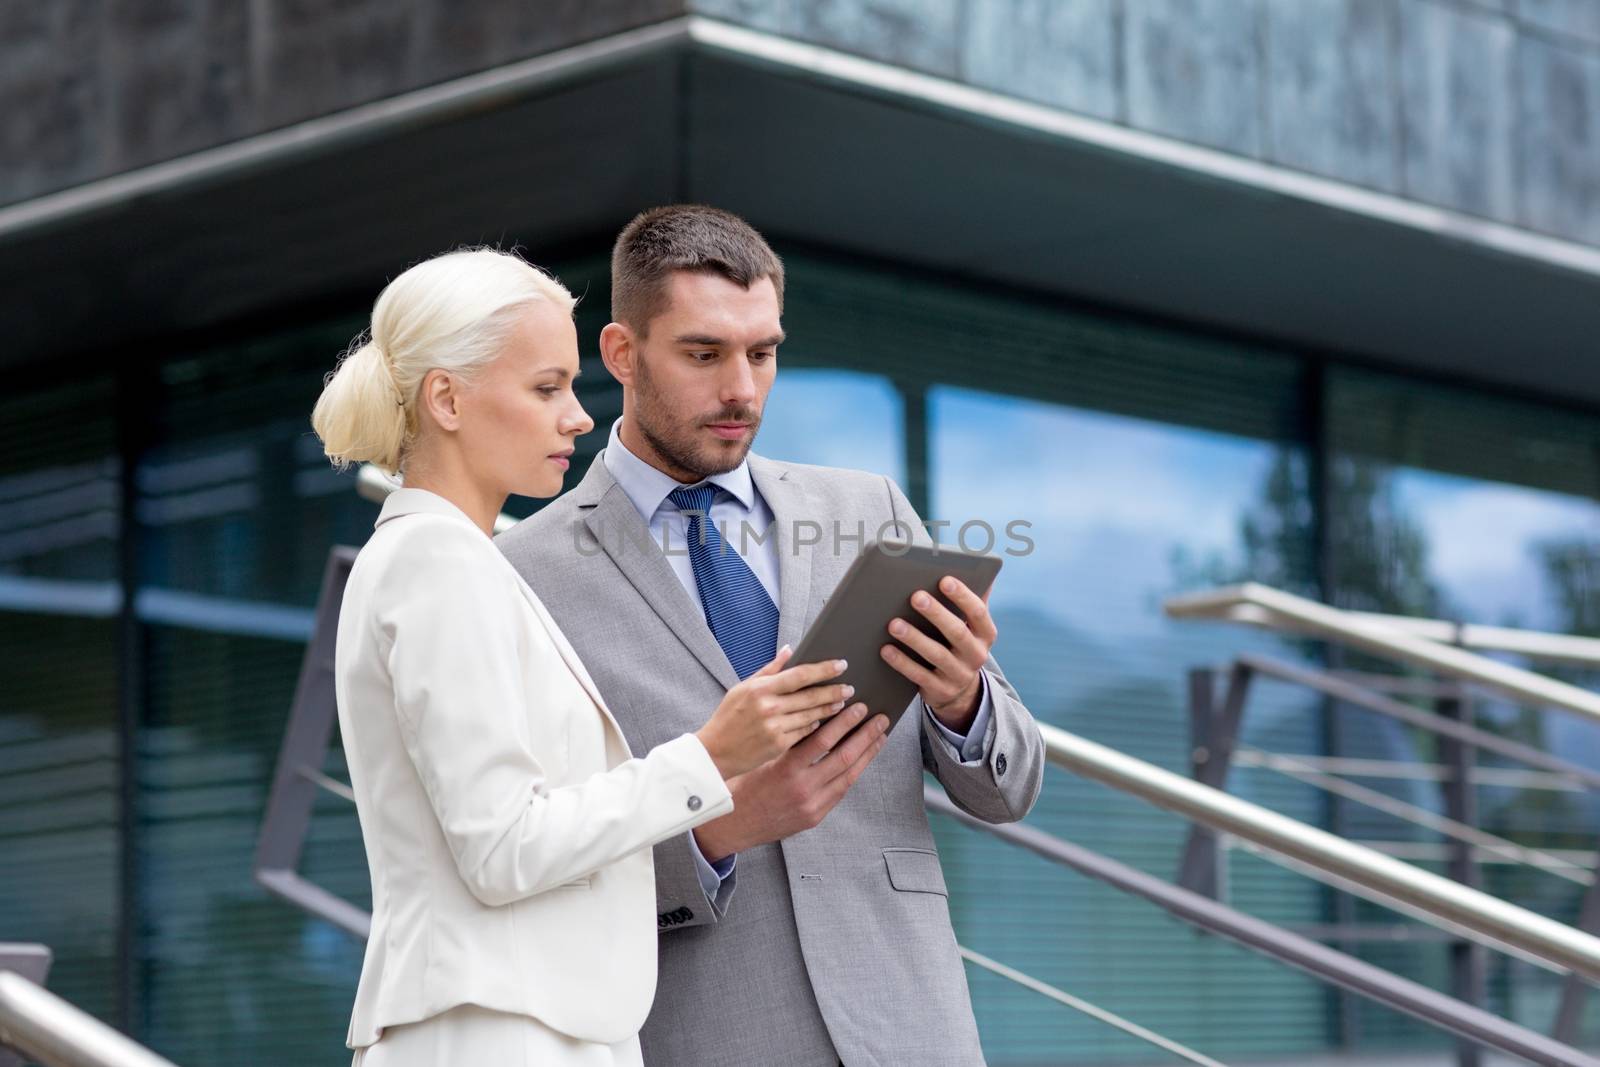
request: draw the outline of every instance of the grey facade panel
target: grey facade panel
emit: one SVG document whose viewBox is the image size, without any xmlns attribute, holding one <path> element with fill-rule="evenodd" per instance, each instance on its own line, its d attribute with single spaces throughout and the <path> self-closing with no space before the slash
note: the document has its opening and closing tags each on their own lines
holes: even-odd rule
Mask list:
<svg viewBox="0 0 1600 1067">
<path fill-rule="evenodd" d="M 154 0 L 115 4 L 65 1 L 0 3 L 0 204 L 18 202 L 445 80 L 684 14 L 685 0 L 497 0 L 455 6 L 442 0 L 254 0 Z"/>
<path fill-rule="evenodd" d="M 1259 102 L 1263 88 L 1259 44 L 1262 8 L 1258 0 L 1125 0 L 1124 52 L 1127 81 L 1127 111 L 1129 123 L 1143 129 L 1250 156 L 1262 155 L 1264 141 Z"/>
<path fill-rule="evenodd" d="M 963 0 L 815 0 L 794 5 L 796 35 L 843 51 L 859 53 L 900 66 L 949 77 L 957 75 L 960 31 L 963 11 Z"/>
<path fill-rule="evenodd" d="M 954 78 L 959 72 L 964 0 L 741 0 L 694 0 L 689 5 L 697 13 L 770 33 L 808 42 L 927 73 Z"/>
<path fill-rule="evenodd" d="M 1582 241 L 1600 242 L 1596 186 L 1599 181 L 1600 0 L 775 0 L 493 0 L 462 6 L 439 0 L 255 0 L 165 0 L 113 5 L 64 0 L 57 4 L 0 4 L 0 204 L 20 201 L 416 88 L 687 13 L 704 15 L 1190 142 Z"/>
<path fill-rule="evenodd" d="M 1600 243 L 1600 52 L 1576 49 L 1525 35 L 1519 43 L 1518 63 L 1520 72 L 1518 161 L 1520 166 L 1521 222 L 1530 228 L 1589 243 Z"/>
<path fill-rule="evenodd" d="M 1119 72 L 1120 4 L 1113 0 L 1085 0 L 1067 5 L 1051 0 L 996 0 L 970 6 L 961 59 L 965 80 L 976 86 L 992 89 L 1051 106 L 1113 120 L 1123 117 L 1121 82 Z"/>
<path fill-rule="evenodd" d="M 228 0 L 170 1 L 161 3 L 115 5 L 107 16 L 105 78 L 109 87 L 106 141 L 108 169 L 119 172 L 228 142 L 248 133 L 253 95 L 248 7 Z"/>
<path fill-rule="evenodd" d="M 1516 0 L 1516 12 L 1528 26 L 1556 34 L 1600 43 L 1600 3 L 1595 0 Z"/>
<path fill-rule="evenodd" d="M 0 112 L 6 119 L 0 126 L 0 202 L 22 199 L 93 179 L 106 171 L 103 121 L 105 83 L 98 65 L 87 61 L 100 52 L 102 26 L 95 5 L 87 0 L 66 0 L 58 4 L 0 4 Z"/>
<path fill-rule="evenodd" d="M 693 0 L 691 5 L 697 14 L 721 19 L 756 30 L 783 35 L 794 35 L 799 27 L 798 0 Z"/>
<path fill-rule="evenodd" d="M 1514 167 L 1515 33 L 1510 23 L 1483 11 L 1427 0 L 1401 5 L 1399 41 L 1400 100 L 1404 151 L 1404 192 L 1415 199 L 1493 218 L 1513 218 L 1515 211 Z"/>
<path fill-rule="evenodd" d="M 1266 11 L 1266 104 L 1271 159 L 1292 167 L 1386 191 L 1396 191 L 1401 184 L 1396 82 L 1393 60 L 1397 10 L 1393 0 L 1268 0 Z"/>
<path fill-rule="evenodd" d="M 331 6 L 311 0 L 264 0 L 254 20 L 253 61 L 258 92 L 255 102 L 259 128 L 273 128 L 397 93 L 415 84 L 410 67 L 412 40 L 418 20 L 413 5 L 362 0 Z"/>
<path fill-rule="evenodd" d="M 684 0 L 542 0 L 536 3 L 481 2 L 466 4 L 444 0 L 413 0 L 417 11 L 417 32 L 412 43 L 418 83 L 430 83 L 553 51 L 579 41 L 590 40 L 684 14 Z"/>
</svg>

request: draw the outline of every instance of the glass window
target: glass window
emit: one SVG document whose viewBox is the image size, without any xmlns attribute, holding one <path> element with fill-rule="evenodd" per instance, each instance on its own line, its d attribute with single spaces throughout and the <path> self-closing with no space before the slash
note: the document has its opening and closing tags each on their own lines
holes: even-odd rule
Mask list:
<svg viewBox="0 0 1600 1067">
<path fill-rule="evenodd" d="M 351 317 L 220 348 L 176 354 L 155 371 L 148 436 L 136 469 L 139 545 L 138 614 L 145 626 L 147 700 L 139 730 L 137 836 L 143 913 L 140 944 L 145 1040 L 177 1063 L 336 1061 L 364 946 L 257 887 L 250 872 L 255 843 L 330 546 L 365 542 L 378 507 L 355 494 L 353 476 L 331 470 L 307 421 L 324 375 L 363 324 Z M 370 901 L 366 863 L 353 806 L 330 795 L 320 805 L 302 870 L 321 886 L 364 906 Z"/>
<path fill-rule="evenodd" d="M 1303 583 L 1312 558 L 1299 363 L 1280 355 L 1190 338 L 1002 293 L 790 254 L 785 354 L 887 379 L 906 398 L 906 485 L 926 484 L 925 519 L 944 522 L 940 540 L 982 550 L 990 537 L 1005 563 L 990 603 L 1001 632 L 996 656 L 1039 718 L 1178 770 L 1188 770 L 1187 671 L 1248 648 L 1298 654 L 1273 639 L 1227 627 L 1169 623 L 1160 611 L 1163 596 L 1206 581 L 1228 580 L 1269 564 Z M 1192 937 L 1155 909 L 975 832 L 936 820 L 958 936 L 975 949 L 1217 1054 L 1325 1048 L 1326 994 L 1315 984 L 1222 943 Z M 993 1064 L 1054 1062 L 1066 1048 L 1075 1062 L 1141 1061 L 1148 1049 L 1015 985 L 968 968 L 987 1057 Z M 1050 770 L 1031 824 L 1171 878 L 1186 831 L 1180 821 L 1107 789 Z M 1232 861 L 1235 902 L 1282 922 L 1321 921 L 1321 890 L 1244 855 Z M 1283 751 L 1320 752 L 1317 704 L 1296 694 L 1262 690 L 1251 705 L 1246 738 Z M 1319 819 L 1321 802 L 1304 786 L 1240 771 L 1233 788 L 1302 818 Z M 836 416 L 821 390 L 800 407 L 814 439 Z M 1166 995 L 1176 975 L 1196 996 Z M 843 451 L 840 466 L 868 466 L 868 461 Z"/>
<path fill-rule="evenodd" d="M 798 366 L 785 349 L 775 384 L 768 398 L 755 451 L 771 458 L 809 464 L 865 470 L 888 476 L 905 485 L 905 451 L 903 398 L 886 377 L 860 371 Z"/>
<path fill-rule="evenodd" d="M 108 1022 L 117 1023 L 121 894 L 118 614 L 122 605 L 118 575 L 120 491 L 113 381 L 93 374 L 70 384 L 25 388 L 0 400 L 0 941 L 45 943 L 56 955 L 48 984 L 57 993 Z"/>
<path fill-rule="evenodd" d="M 1600 633 L 1600 416 L 1487 393 L 1371 372 L 1337 371 L 1330 378 L 1331 461 L 1351 489 L 1333 510 L 1332 567 L 1343 603 L 1388 611 L 1564 633 Z M 1479 826 L 1518 842 L 1546 849 L 1591 851 L 1600 825 L 1600 801 L 1587 793 L 1493 785 L 1478 788 Z M 1588 766 L 1600 768 L 1600 725 L 1571 714 L 1472 695 L 1469 714 L 1478 724 Z M 1491 954 L 1491 1007 L 1535 1028 L 1547 1027 L 1559 995 L 1559 979 L 1540 970 Z M 1538 871 L 1486 864 L 1483 883 L 1488 892 L 1564 921 L 1574 921 L 1582 887 Z M 1435 746 L 1350 709 L 1340 709 L 1338 744 L 1346 754 L 1366 754 L 1380 735 L 1418 761 L 1435 759 Z M 1379 816 L 1359 815 L 1360 835 L 1436 842 L 1441 839 Z M 1600 675 L 1537 662 L 1528 666 L 1592 688 L 1600 684 Z M 1444 807 L 1438 786 L 1413 782 L 1405 798 L 1437 811 Z M 1443 946 L 1409 950 L 1413 964 L 1443 974 Z M 1415 1024 L 1395 1022 L 1394 1030 L 1420 1042 L 1429 1039 Z M 1517 766 L 1484 754 L 1478 763 L 1491 767 Z M 1590 1027 L 1600 1022 L 1591 1002 Z"/>
</svg>

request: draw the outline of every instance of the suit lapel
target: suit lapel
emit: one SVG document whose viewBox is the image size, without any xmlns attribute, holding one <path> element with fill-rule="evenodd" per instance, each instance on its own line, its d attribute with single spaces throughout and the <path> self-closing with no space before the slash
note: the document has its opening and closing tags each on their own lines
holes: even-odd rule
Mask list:
<svg viewBox="0 0 1600 1067">
<path fill-rule="evenodd" d="M 576 502 L 587 528 L 606 554 L 656 614 L 694 656 L 726 689 L 737 685 L 740 680 L 698 608 L 686 592 L 659 547 L 652 542 L 647 525 L 603 464 L 603 450 L 592 462 L 584 480 L 574 492 L 580 494 Z M 597 551 L 591 544 L 584 551 Z"/>
<path fill-rule="evenodd" d="M 809 505 L 806 491 L 782 464 L 751 454 L 748 460 L 753 481 L 773 514 L 777 535 L 775 543 L 779 566 L 780 591 L 778 645 L 797 645 L 803 634 L 808 615 L 812 574 L 812 549 L 808 546 L 795 547 L 796 523 L 819 522 Z M 832 531 L 823 530 L 824 542 Z"/>
</svg>

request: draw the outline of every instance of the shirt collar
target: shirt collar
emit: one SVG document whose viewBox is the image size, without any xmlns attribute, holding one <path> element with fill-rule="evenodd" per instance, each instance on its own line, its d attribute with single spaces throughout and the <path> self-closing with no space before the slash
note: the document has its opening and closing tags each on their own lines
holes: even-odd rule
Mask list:
<svg viewBox="0 0 1600 1067">
<path fill-rule="evenodd" d="M 604 458 L 605 466 L 647 524 L 670 493 L 684 485 L 633 454 L 620 440 L 621 418 L 612 424 Z M 737 500 L 746 511 L 754 508 L 755 490 L 747 459 L 731 470 L 703 480 L 725 490 Z"/>
</svg>

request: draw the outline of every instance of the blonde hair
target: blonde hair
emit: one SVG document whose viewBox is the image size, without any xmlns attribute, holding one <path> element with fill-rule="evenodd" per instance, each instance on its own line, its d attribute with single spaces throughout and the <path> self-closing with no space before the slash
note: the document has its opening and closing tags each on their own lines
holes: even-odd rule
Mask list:
<svg viewBox="0 0 1600 1067">
<path fill-rule="evenodd" d="M 423 378 L 433 369 L 444 369 L 469 380 L 498 355 L 519 312 L 534 301 L 547 300 L 570 312 L 577 301 L 559 281 L 514 254 L 484 247 L 446 253 L 414 265 L 387 284 L 374 304 L 370 329 L 356 339 L 327 378 L 310 420 L 326 454 L 338 469 L 367 461 L 393 474 L 400 470 L 417 431 L 416 397 Z"/>
</svg>

